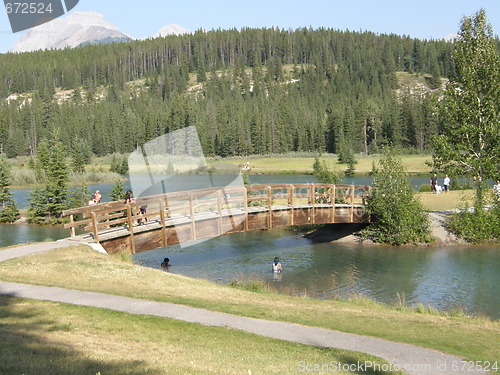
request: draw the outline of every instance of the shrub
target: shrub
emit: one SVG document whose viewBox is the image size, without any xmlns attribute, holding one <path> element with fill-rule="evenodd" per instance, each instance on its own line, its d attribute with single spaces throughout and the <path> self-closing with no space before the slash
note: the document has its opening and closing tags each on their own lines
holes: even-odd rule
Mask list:
<svg viewBox="0 0 500 375">
<path fill-rule="evenodd" d="M 480 243 L 496 241 L 500 238 L 500 200 L 498 196 L 493 196 L 493 204 L 489 210 L 486 210 L 481 207 L 475 208 L 471 208 L 468 202 L 464 202 L 463 206 L 458 213 L 452 216 L 448 224 L 450 230 L 460 237 L 471 243 Z"/>
<path fill-rule="evenodd" d="M 367 200 L 367 209 L 371 219 L 371 224 L 362 231 L 362 236 L 378 242 L 396 245 L 427 242 L 431 242 L 430 228 L 428 216 L 423 210 L 421 203 L 416 199 L 408 176 L 400 159 L 387 154 L 380 161 L 380 167 L 374 176 L 372 193 Z"/>
<path fill-rule="evenodd" d="M 431 189 L 430 184 L 422 184 L 419 188 L 419 192 L 431 192 Z"/>
</svg>

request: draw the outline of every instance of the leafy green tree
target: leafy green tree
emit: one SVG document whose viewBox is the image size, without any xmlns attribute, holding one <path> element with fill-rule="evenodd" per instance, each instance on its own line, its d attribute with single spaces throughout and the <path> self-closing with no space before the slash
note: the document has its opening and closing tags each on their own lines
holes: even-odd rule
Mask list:
<svg viewBox="0 0 500 375">
<path fill-rule="evenodd" d="M 430 229 L 428 216 L 423 210 L 421 203 L 416 199 L 408 176 L 400 159 L 391 155 L 385 155 L 380 161 L 380 167 L 373 173 L 373 189 L 367 201 L 367 209 L 371 219 L 369 227 L 364 230 L 361 235 L 374 241 L 394 245 L 400 245 L 410 243 L 423 243 L 431 241 Z"/>
<path fill-rule="evenodd" d="M 0 223 L 10 223 L 16 221 L 20 217 L 19 210 L 18 210 L 9 188 L 10 184 L 11 174 L 9 166 L 7 162 L 4 158 L 0 158 Z"/>
<path fill-rule="evenodd" d="M 453 56 L 455 62 L 456 70 L 447 88 L 442 104 L 443 127 L 442 133 L 434 138 L 434 147 L 433 160 L 436 167 L 450 174 L 472 177 L 476 179 L 476 211 L 481 211 L 484 204 L 484 182 L 490 178 L 498 178 L 500 162 L 500 55 L 491 27 L 487 22 L 486 12 L 481 10 L 471 17 L 465 17 L 462 22 L 458 40 L 456 41 Z"/>
</svg>

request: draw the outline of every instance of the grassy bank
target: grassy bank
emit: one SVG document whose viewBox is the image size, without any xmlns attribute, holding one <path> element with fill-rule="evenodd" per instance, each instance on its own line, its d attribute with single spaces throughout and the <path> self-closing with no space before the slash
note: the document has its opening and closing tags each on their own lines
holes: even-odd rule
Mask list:
<svg viewBox="0 0 500 375">
<path fill-rule="evenodd" d="M 475 361 L 494 361 L 498 353 L 495 343 L 500 339 L 500 324 L 485 318 L 454 317 L 430 314 L 423 308 L 420 314 L 404 309 L 398 310 L 366 300 L 354 301 L 324 301 L 275 294 L 270 292 L 258 293 L 222 286 L 203 280 L 190 278 L 137 266 L 117 258 L 97 253 L 84 246 L 51 251 L 47 253 L 25 257 L 0 263 L 0 279 L 7 281 L 32 283 L 113 294 L 152 300 L 178 303 L 218 311 L 251 317 L 290 322 L 389 339 L 435 349 Z"/>
<path fill-rule="evenodd" d="M 325 349 L 270 339 L 234 330 L 211 327 L 161 318 L 128 314 L 108 310 L 0 296 L 0 318 L 2 322 L 0 329 L 0 374 L 121 374 L 211 374 L 296 374 L 299 362 L 326 364 L 331 362 L 350 363 L 354 361 L 373 361 L 381 364 L 386 363 L 371 356 L 339 350 Z"/>
<path fill-rule="evenodd" d="M 252 168 L 251 173 L 258 174 L 291 174 L 295 173 L 304 174 L 312 173 L 312 168 L 314 161 L 314 156 L 302 156 L 291 154 L 280 156 L 254 156 L 212 160 L 208 159 L 208 164 L 215 166 L 226 164 L 237 166 L 242 164 L 247 161 Z M 427 174 L 431 172 L 431 168 L 425 163 L 432 160 L 430 155 L 405 155 L 400 157 L 408 172 L 413 174 L 422 173 Z M 380 156 L 372 155 L 356 157 L 357 164 L 354 166 L 356 174 L 367 175 L 372 170 L 373 162 L 378 160 Z M 338 171 L 343 172 L 348 168 L 347 164 L 339 164 L 336 155 L 322 155 L 321 159 L 325 160 L 330 168 Z"/>
<path fill-rule="evenodd" d="M 461 191 L 451 191 L 447 193 L 435 194 L 429 192 L 425 192 L 417 193 L 416 195 L 420 200 L 425 210 L 430 211 L 446 211 L 456 209 L 462 206 L 464 200 L 472 201 L 475 191 L 471 190 L 465 190 Z"/>
</svg>

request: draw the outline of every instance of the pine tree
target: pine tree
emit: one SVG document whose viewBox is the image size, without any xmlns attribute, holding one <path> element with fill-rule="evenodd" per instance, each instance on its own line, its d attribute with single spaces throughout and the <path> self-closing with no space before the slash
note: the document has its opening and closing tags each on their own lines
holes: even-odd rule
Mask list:
<svg viewBox="0 0 500 375">
<path fill-rule="evenodd" d="M 66 159 L 65 148 L 55 134 L 55 137 L 51 143 L 50 155 L 47 176 L 48 179 L 46 189 L 48 204 L 48 212 L 50 217 L 60 218 L 63 210 L 67 208 L 67 203 L 68 191 L 67 186 L 69 178 L 69 169 L 66 163 Z"/>
<path fill-rule="evenodd" d="M 125 196 L 125 189 L 124 184 L 122 180 L 116 180 L 112 188 L 112 193 L 111 191 L 110 197 L 112 201 L 120 201 L 124 200 Z"/>
<path fill-rule="evenodd" d="M 10 223 L 16 221 L 20 216 L 19 211 L 12 197 L 9 186 L 10 184 L 11 174 L 9 166 L 7 162 L 4 158 L 0 158 L 0 223 Z"/>
<path fill-rule="evenodd" d="M 68 190 L 67 186 L 69 178 L 69 168 L 66 162 L 66 156 L 65 149 L 58 137 L 57 130 L 47 149 L 48 154 L 46 156 L 44 148 L 42 156 L 47 161 L 44 166 L 47 182 L 45 188 L 39 188 L 31 190 L 30 206 L 28 213 L 28 221 L 34 223 L 55 223 L 59 222 L 63 211 L 68 207 Z M 38 162 L 42 159 L 37 155 Z"/>
</svg>

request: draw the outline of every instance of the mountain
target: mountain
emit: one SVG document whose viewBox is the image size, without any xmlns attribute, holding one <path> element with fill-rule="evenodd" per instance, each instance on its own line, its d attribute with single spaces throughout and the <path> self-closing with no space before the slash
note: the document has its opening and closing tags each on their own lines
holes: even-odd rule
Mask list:
<svg viewBox="0 0 500 375">
<path fill-rule="evenodd" d="M 179 35 L 192 33 L 190 31 L 182 26 L 175 24 L 169 24 L 160 29 L 157 33 L 154 34 L 153 38 L 160 37 L 164 37 L 170 35 Z"/>
<path fill-rule="evenodd" d="M 66 17 L 57 19 L 29 30 L 29 31 L 20 37 L 11 50 L 11 52 L 27 52 L 36 50 L 73 48 L 89 44 L 98 44 L 127 41 L 133 39 L 104 19 L 103 15 L 95 12 L 75 12 Z"/>
</svg>

